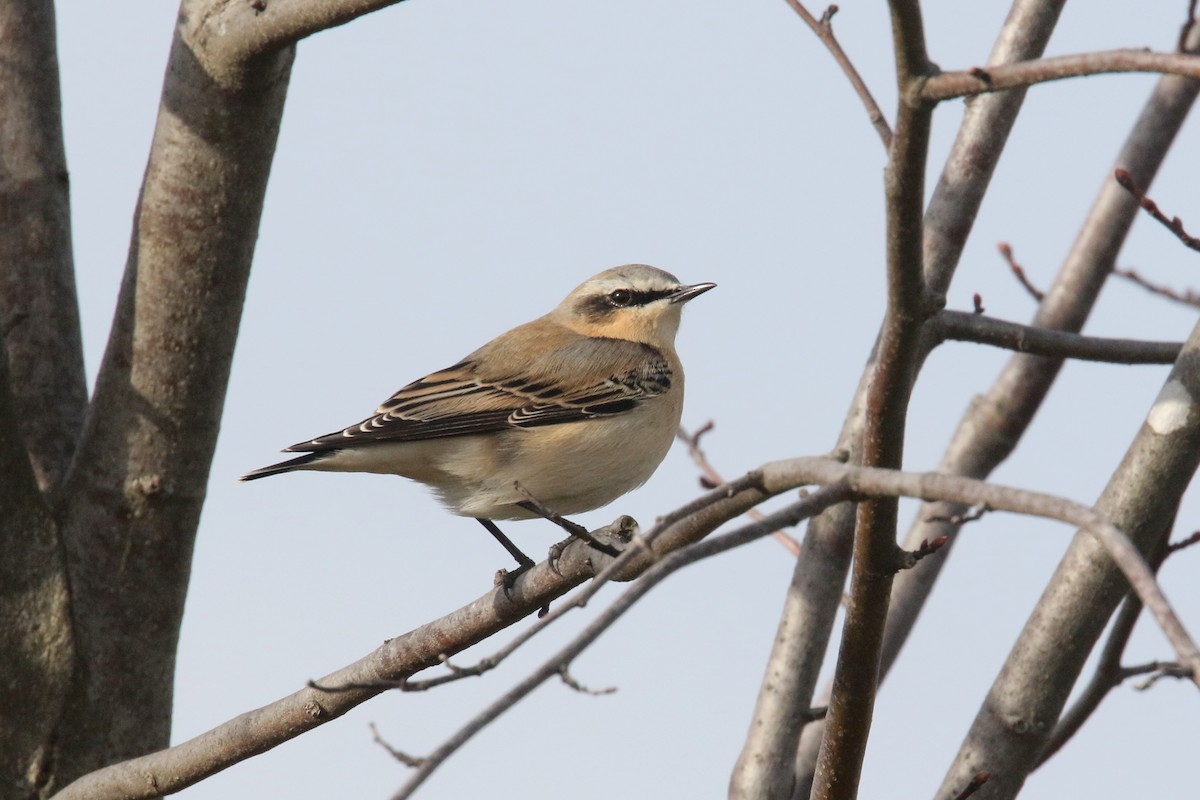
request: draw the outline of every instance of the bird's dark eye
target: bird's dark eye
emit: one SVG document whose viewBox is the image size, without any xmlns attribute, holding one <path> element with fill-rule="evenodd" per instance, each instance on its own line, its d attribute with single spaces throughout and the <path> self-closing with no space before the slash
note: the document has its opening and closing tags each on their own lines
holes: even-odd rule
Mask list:
<svg viewBox="0 0 1200 800">
<path fill-rule="evenodd" d="M 613 306 L 620 307 L 628 306 L 632 302 L 633 298 L 632 292 L 626 289 L 617 289 L 610 293 L 608 297 L 609 301 Z"/>
</svg>

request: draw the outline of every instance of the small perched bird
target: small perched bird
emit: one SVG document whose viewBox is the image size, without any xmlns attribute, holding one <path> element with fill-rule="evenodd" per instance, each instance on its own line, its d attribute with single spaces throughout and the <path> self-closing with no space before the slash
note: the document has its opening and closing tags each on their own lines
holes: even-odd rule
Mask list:
<svg viewBox="0 0 1200 800">
<path fill-rule="evenodd" d="M 408 384 L 385 401 L 371 417 L 346 429 L 287 447 L 301 456 L 245 474 L 242 481 L 298 470 L 368 472 L 401 475 L 430 486 L 453 512 L 478 519 L 524 568 L 534 563 L 516 548 L 492 521 L 546 516 L 578 534 L 562 516 L 599 508 L 644 483 L 662 461 L 674 440 L 682 412 L 684 375 L 674 344 L 684 303 L 716 286 L 712 283 L 684 285 L 666 271 L 637 263 L 605 270 L 577 287 L 552 312 L 500 335 L 454 365 Z"/>
</svg>

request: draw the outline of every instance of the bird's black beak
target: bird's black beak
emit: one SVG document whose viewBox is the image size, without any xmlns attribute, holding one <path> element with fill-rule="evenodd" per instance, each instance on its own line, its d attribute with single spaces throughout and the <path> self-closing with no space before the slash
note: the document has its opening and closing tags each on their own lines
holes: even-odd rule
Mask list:
<svg viewBox="0 0 1200 800">
<path fill-rule="evenodd" d="M 707 282 L 680 287 L 670 294 L 668 298 L 671 303 L 683 303 L 688 301 L 711 289 L 716 287 L 715 283 Z"/>
</svg>

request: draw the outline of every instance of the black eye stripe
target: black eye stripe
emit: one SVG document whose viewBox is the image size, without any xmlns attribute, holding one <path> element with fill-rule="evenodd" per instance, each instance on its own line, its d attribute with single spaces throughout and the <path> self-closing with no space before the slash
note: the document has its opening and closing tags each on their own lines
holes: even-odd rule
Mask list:
<svg viewBox="0 0 1200 800">
<path fill-rule="evenodd" d="M 612 304 L 625 307 L 644 306 L 668 297 L 674 293 L 672 289 L 652 290 L 640 290 L 626 288 L 615 290 L 608 295 Z M 629 298 L 626 302 L 625 297 Z M 617 298 L 619 293 L 621 297 Z"/>
<path fill-rule="evenodd" d="M 673 295 L 678 289 L 639 290 L 626 287 L 620 287 L 609 291 L 581 296 L 575 301 L 575 313 L 596 323 L 602 322 L 621 310 L 648 305 Z M 628 302 L 613 302 L 613 292 L 625 292 L 628 296 Z"/>
</svg>

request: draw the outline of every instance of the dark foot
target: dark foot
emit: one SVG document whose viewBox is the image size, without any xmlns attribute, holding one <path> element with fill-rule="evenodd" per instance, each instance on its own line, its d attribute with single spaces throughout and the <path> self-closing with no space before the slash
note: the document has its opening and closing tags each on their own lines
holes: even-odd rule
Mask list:
<svg viewBox="0 0 1200 800">
<path fill-rule="evenodd" d="M 527 565 L 523 565 L 511 570 L 503 568 L 497 570 L 495 575 L 494 582 L 494 586 L 502 586 L 506 595 L 510 594 L 512 589 L 515 585 L 516 580 L 533 566 L 533 563 Z"/>
<path fill-rule="evenodd" d="M 519 570 L 508 574 L 515 576 L 533 566 L 535 562 L 520 550 L 490 519 L 475 518 L 496 539 L 517 562 L 519 566 Z"/>
<path fill-rule="evenodd" d="M 613 557 L 620 556 L 620 551 L 616 548 L 599 540 L 595 537 L 583 526 L 565 518 L 544 506 L 538 501 L 530 496 L 530 499 L 517 504 L 519 506 L 554 523 L 574 537 L 582 540 L 598 551 Z M 528 492 L 523 492 L 528 496 Z"/>
<path fill-rule="evenodd" d="M 556 543 L 549 548 L 547 556 L 547 564 L 553 572 L 561 577 L 561 573 L 558 568 L 558 561 L 569 544 L 575 541 L 574 536 L 567 539 Z"/>
<path fill-rule="evenodd" d="M 494 581 L 494 586 L 501 586 L 507 599 L 512 600 L 511 592 L 515 585 L 516 580 L 528 570 L 533 564 L 521 566 L 514 570 L 499 569 L 496 573 Z M 538 612 L 538 618 L 546 616 L 550 609 L 549 604 L 541 607 Z"/>
</svg>

